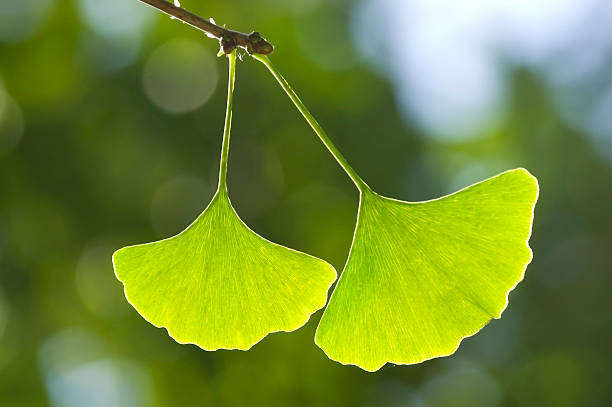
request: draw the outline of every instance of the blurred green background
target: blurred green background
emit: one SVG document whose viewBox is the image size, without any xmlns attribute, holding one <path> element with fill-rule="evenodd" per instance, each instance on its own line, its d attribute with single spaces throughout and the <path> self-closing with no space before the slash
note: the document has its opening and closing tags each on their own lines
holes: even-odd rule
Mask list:
<svg viewBox="0 0 612 407">
<path fill-rule="evenodd" d="M 0 406 L 79 406 L 338 405 L 363 406 L 612 406 L 612 33 L 612 4 L 607 0 L 480 1 L 420 0 L 307 0 L 211 1 L 183 0 L 183 7 L 240 31 L 259 30 L 277 47 L 273 59 L 362 177 L 381 194 L 412 201 L 438 197 L 509 168 L 524 166 L 539 178 L 541 189 L 531 242 L 535 256 L 501 320 L 493 321 L 474 337 L 466 339 L 454 356 L 410 366 L 387 366 L 375 375 L 328 360 L 312 341 L 320 311 L 298 332 L 272 334 L 249 351 L 206 351 L 176 344 L 163 330 L 151 326 L 130 307 L 112 270 L 111 253 L 124 245 L 164 238 L 183 230 L 205 206 L 215 189 L 225 102 L 226 60 L 214 57 L 219 46 L 198 32 L 134 0 L 19 0 L 0 5 Z M 238 66 L 229 177 L 230 196 L 239 214 L 252 228 L 270 240 L 322 257 L 341 270 L 349 249 L 359 199 L 353 186 L 321 145 L 264 67 L 247 57 Z"/>
</svg>

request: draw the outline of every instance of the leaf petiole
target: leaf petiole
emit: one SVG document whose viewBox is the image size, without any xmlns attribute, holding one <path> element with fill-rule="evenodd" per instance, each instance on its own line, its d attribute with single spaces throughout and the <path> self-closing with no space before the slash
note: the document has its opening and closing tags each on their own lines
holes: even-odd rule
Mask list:
<svg viewBox="0 0 612 407">
<path fill-rule="evenodd" d="M 309 110 L 293 90 L 287 81 L 271 62 L 269 58 L 265 55 L 257 54 L 252 54 L 251 56 L 265 65 L 269 70 L 291 100 L 331 154 L 351 179 L 357 188 L 361 193 L 372 192 L 370 188 L 356 172 L 351 166 L 346 159 L 334 144 Z"/>
<path fill-rule="evenodd" d="M 227 54 L 229 62 L 228 89 L 227 104 L 226 112 L 223 135 L 222 147 L 220 163 L 220 167 L 218 191 L 227 195 L 227 185 L 226 181 L 228 157 L 230 137 L 232 114 L 233 94 L 235 79 L 236 57 L 236 52 L 235 50 L 228 54 Z"/>
</svg>

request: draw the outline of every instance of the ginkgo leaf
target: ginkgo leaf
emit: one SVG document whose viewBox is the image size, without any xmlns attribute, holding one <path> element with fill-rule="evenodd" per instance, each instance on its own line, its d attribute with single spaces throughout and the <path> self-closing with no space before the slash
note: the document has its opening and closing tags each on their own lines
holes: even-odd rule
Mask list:
<svg viewBox="0 0 612 407">
<path fill-rule="evenodd" d="M 142 316 L 155 326 L 167 328 L 170 335 L 179 343 L 193 343 L 207 350 L 226 349 L 248 349 L 270 332 L 294 330 L 305 324 L 311 314 L 325 305 L 329 288 L 337 276 L 333 267 L 319 259 L 267 241 L 248 228 L 235 213 L 226 193 L 220 192 L 193 224 L 177 236 L 157 242 L 123 248 L 116 252 L 113 257 L 116 274 L 125 286 L 126 297 Z"/>
<path fill-rule="evenodd" d="M 367 190 L 362 191 L 357 224 L 349 258 L 317 329 L 315 341 L 331 359 L 347 364 L 355 364 L 368 371 L 376 371 L 386 363 L 411 364 L 454 353 L 463 338 L 473 335 L 493 318 L 499 318 L 506 307 L 508 294 L 522 279 L 527 265 L 533 256 L 527 242 L 531 233 L 534 206 L 538 195 L 537 180 L 523 168 L 506 172 L 439 199 L 423 202 L 410 203 L 386 198 Z"/>
<path fill-rule="evenodd" d="M 176 236 L 156 242 L 122 248 L 113 254 L 113 263 L 117 278 L 123 283 L 127 299 L 147 321 L 158 327 L 165 327 L 178 343 L 193 343 L 206 350 L 227 349 L 248 349 L 271 332 L 295 330 L 306 323 L 310 315 L 325 305 L 329 288 L 336 278 L 336 272 L 331 265 L 314 257 L 273 243 L 261 237 L 247 227 L 237 215 L 229 200 L 226 184 L 226 175 L 236 57 L 234 51 L 229 55 L 230 65 L 227 107 L 218 190 L 208 207 L 188 228 Z"/>
<path fill-rule="evenodd" d="M 475 334 L 492 318 L 499 318 L 506 307 L 509 292 L 521 281 L 533 254 L 528 245 L 533 218 L 533 212 L 539 191 L 537 180 L 524 169 L 511 170 L 440 199 L 424 202 L 410 203 L 383 197 L 373 192 L 350 165 L 285 79 L 266 56 L 254 54 L 254 58 L 267 67 L 331 154 L 351 179 L 360 192 L 359 213 L 349 257 L 316 332 L 315 342 L 332 359 L 344 364 L 353 364 L 369 371 L 376 371 L 386 363 L 412 364 L 454 353 L 463 338 Z"/>
</svg>

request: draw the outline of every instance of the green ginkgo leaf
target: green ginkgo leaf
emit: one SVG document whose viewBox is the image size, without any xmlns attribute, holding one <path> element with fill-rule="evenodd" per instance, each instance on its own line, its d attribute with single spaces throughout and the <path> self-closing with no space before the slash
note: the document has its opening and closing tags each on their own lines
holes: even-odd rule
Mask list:
<svg viewBox="0 0 612 407">
<path fill-rule="evenodd" d="M 538 191 L 537 180 L 524 169 L 508 171 L 443 198 L 426 202 L 410 203 L 383 197 L 373 192 L 349 164 L 281 74 L 265 55 L 252 55 L 267 67 L 330 152 L 352 180 L 360 192 L 359 214 L 349 258 L 317 329 L 315 341 L 331 359 L 347 364 L 353 364 L 369 371 L 376 371 L 386 363 L 411 364 L 454 353 L 463 338 L 474 334 L 493 318 L 499 318 L 506 307 L 509 292 L 520 282 L 533 255 L 528 245 Z"/>
<path fill-rule="evenodd" d="M 236 57 L 234 51 L 229 55 L 230 67 L 227 107 L 218 191 L 202 214 L 185 230 L 178 235 L 161 241 L 122 248 L 113 254 L 113 260 L 116 276 L 124 285 L 126 297 L 144 318 L 157 327 L 165 327 L 178 343 L 193 343 L 206 350 L 227 349 L 248 349 L 271 332 L 295 330 L 306 323 L 310 315 L 325 305 L 329 288 L 337 276 L 333 267 L 322 260 L 273 243 L 261 237 L 247 227 L 234 211 L 227 193 L 226 174 Z"/>
<path fill-rule="evenodd" d="M 526 266 L 531 261 L 532 253 L 527 243 L 531 233 L 534 206 L 538 193 L 537 181 L 524 168 L 506 172 L 445 197 L 431 201 L 411 203 L 389 199 L 368 191 L 362 194 L 354 238 L 348 261 L 318 327 L 315 340 L 330 358 L 345 364 L 357 365 L 368 371 L 375 371 L 386 363 L 411 364 L 454 353 L 462 339 L 477 332 L 493 318 L 499 318 L 506 307 L 508 293 L 522 280 Z"/>
</svg>

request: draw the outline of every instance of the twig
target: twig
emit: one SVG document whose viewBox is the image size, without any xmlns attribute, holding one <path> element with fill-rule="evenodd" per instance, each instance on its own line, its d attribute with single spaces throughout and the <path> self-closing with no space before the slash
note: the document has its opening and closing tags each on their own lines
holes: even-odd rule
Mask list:
<svg viewBox="0 0 612 407">
<path fill-rule="evenodd" d="M 212 22 L 204 19 L 184 9 L 164 0 L 139 0 L 173 17 L 198 29 L 219 40 L 223 52 L 227 54 L 231 53 L 236 47 L 240 47 L 244 49 L 250 54 L 271 54 L 275 48 L 257 32 L 247 34 L 232 30 L 219 26 Z"/>
</svg>

